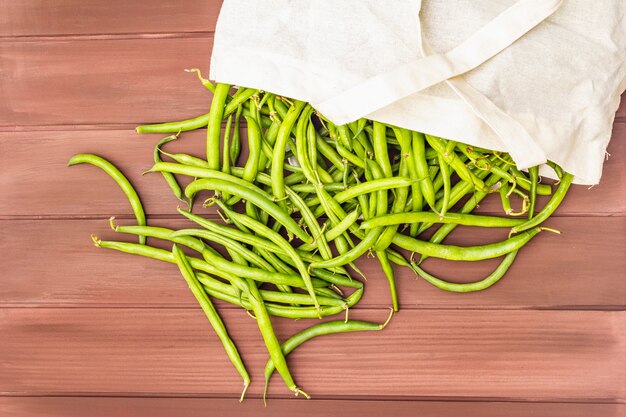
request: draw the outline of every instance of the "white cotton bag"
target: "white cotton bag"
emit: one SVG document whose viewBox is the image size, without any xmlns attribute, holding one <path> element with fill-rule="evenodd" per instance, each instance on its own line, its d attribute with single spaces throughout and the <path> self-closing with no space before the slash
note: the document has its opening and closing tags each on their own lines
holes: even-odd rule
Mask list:
<svg viewBox="0 0 626 417">
<path fill-rule="evenodd" d="M 575 175 L 575 183 L 598 184 L 621 93 L 626 89 L 626 0 L 592 2 L 581 0 L 355 0 L 225 0 L 218 20 L 211 63 L 211 78 L 219 82 L 257 88 L 309 102 L 326 117 L 338 125 L 364 117 L 485 148 L 509 152 L 519 167 L 523 169 L 552 160 Z"/>
</svg>

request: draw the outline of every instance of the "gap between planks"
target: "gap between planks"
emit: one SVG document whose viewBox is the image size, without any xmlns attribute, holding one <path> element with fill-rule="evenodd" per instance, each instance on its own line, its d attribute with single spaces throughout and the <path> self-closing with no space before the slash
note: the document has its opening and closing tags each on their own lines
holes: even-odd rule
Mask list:
<svg viewBox="0 0 626 417">
<path fill-rule="evenodd" d="M 343 397 L 345 396 L 319 394 L 308 400 L 287 394 L 274 394 L 268 400 L 269 405 L 274 401 L 288 400 L 299 401 L 343 401 L 347 400 L 361 402 L 375 401 L 380 402 L 391 402 L 404 401 L 413 403 L 439 401 L 458 403 L 510 403 L 523 404 L 527 403 L 546 404 L 626 404 L 626 400 L 611 398 L 600 399 L 596 398 L 558 398 L 544 399 L 517 397 L 482 397 L 412 396 L 380 396 L 372 395 Z M 113 399 L 120 398 L 153 399 L 163 398 L 168 399 L 198 399 L 221 400 L 236 400 L 239 405 L 240 394 L 210 393 L 182 393 L 154 392 L 50 392 L 43 391 L 39 392 L 10 392 L 0 391 L 0 397 L 17 398 L 109 398 Z M 244 402 L 262 400 L 262 396 L 255 394 L 247 394 Z"/>
</svg>

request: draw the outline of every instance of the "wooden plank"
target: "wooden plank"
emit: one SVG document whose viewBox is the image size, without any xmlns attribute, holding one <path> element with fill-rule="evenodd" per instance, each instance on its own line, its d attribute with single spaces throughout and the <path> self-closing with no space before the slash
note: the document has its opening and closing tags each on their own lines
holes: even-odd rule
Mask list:
<svg viewBox="0 0 626 417">
<path fill-rule="evenodd" d="M 134 237 L 117 234 L 109 229 L 107 220 L 74 220 L 52 221 L 13 220 L 1 222 L 0 249 L 4 259 L 3 284 L 0 288 L 0 306 L 133 306 L 178 307 L 196 305 L 175 266 L 153 260 L 93 247 L 90 234 L 95 234 L 104 239 L 135 241 Z M 462 294 L 448 293 L 435 288 L 423 280 L 415 280 L 415 275 L 406 268 L 396 268 L 398 288 L 402 308 L 489 308 L 512 309 L 526 308 L 623 309 L 626 304 L 625 258 L 615 254 L 626 253 L 626 217 L 600 218 L 567 217 L 550 220 L 550 226 L 564 231 L 561 236 L 546 232 L 542 233 L 521 250 L 513 266 L 499 283 L 487 291 Z M 480 279 L 494 269 L 499 260 L 477 262 L 451 262 L 432 259 L 424 263 L 424 268 L 449 280 L 463 282 Z M 384 307 L 389 305 L 388 285 L 376 260 L 364 257 L 357 262 L 367 277 L 365 296 L 357 307 Z M 493 237 L 493 231 L 463 228 L 451 236 L 450 243 L 467 245 L 496 240 L 505 236 L 506 230 Z M 155 220 L 151 224 L 179 228 L 189 224 L 181 221 Z M 169 243 L 152 241 L 159 246 L 169 249 Z"/>
<path fill-rule="evenodd" d="M 207 71 L 212 47 L 212 35 L 178 39 L 125 39 L 71 40 L 54 42 L 38 41 L 0 42 L 0 55 L 3 74 L 0 78 L 0 126 L 78 124 L 135 124 L 182 119 L 208 112 L 211 94 L 199 82 L 195 74 L 184 73 L 185 68 L 199 67 Z"/>
<path fill-rule="evenodd" d="M 79 153 L 94 153 L 104 156 L 119 167 L 137 189 L 148 215 L 176 214 L 176 207 L 182 203 L 175 198 L 160 174 L 141 175 L 153 165 L 153 148 L 162 136 L 151 136 L 139 135 L 133 130 L 118 131 L 55 131 L 0 133 L 0 189 L 12 198 L 0 200 L 0 214 L 6 216 L 105 216 L 132 216 L 132 211 L 126 198 L 115 182 L 98 168 L 87 166 L 67 167 L 67 162 L 72 155 Z M 199 152 L 205 147 L 206 129 L 187 133 L 178 143 L 163 148 L 204 156 Z M 199 203 L 197 209 L 202 210 Z"/>
<path fill-rule="evenodd" d="M 209 409 L 213 415 L 228 416 L 282 416 L 305 415 L 312 417 L 325 417 L 334 415 L 340 410 L 356 416 L 373 415 L 384 415 L 388 417 L 404 417 L 410 415 L 434 417 L 460 416 L 500 417 L 504 415 L 508 417 L 581 417 L 595 416 L 612 417 L 624 416 L 626 408 L 625 404 L 494 402 L 462 401 L 397 401 L 349 400 L 328 400 L 272 399 L 267 407 L 263 407 L 258 400 L 248 400 L 240 404 L 231 399 L 185 398 L 152 398 L 44 397 L 0 397 L 0 408 L 13 417 L 82 417 L 87 414 L 93 417 L 134 417 L 140 415 L 148 415 L 154 417 L 184 416 L 193 417 L 205 417 Z"/>
<path fill-rule="evenodd" d="M 0 0 L 0 10 L 4 11 L 0 17 L 0 37 L 19 37 L 73 35 L 118 34 L 169 33 L 207 32 L 214 31 L 222 0 L 186 0 L 174 2 L 164 0 L 150 1 L 99 0 L 91 1 L 87 4 L 78 0 L 59 0 L 52 2 L 32 0 Z"/>
<path fill-rule="evenodd" d="M 96 168 L 83 166 L 70 169 L 66 167 L 67 160 L 76 153 L 94 153 L 102 155 L 118 165 L 137 188 L 148 213 L 152 215 L 173 215 L 179 202 L 173 196 L 159 174 L 140 175 L 152 165 L 152 149 L 161 136 L 153 135 L 139 135 L 131 130 L 92 130 L 88 131 L 56 131 L 0 132 L 0 192 L 10 198 L 0 199 L 0 219 L 25 216 L 96 216 L 107 217 L 111 215 L 131 216 L 132 212 L 125 198 L 113 181 Z M 610 215 L 626 213 L 626 163 L 626 124 L 617 123 L 608 151 L 612 155 L 606 163 L 601 183 L 589 190 L 587 186 L 574 186 L 556 215 Z M 166 149 L 176 152 L 186 152 L 202 157 L 205 149 L 205 130 L 183 133 L 179 141 L 167 145 Z M 480 213 L 502 213 L 499 197 L 495 194 L 481 203 Z M 543 198 L 538 207 L 547 200 Z"/>
<path fill-rule="evenodd" d="M 316 398 L 349 397 L 450 399 L 457 398 L 552 401 L 623 402 L 626 398 L 626 312 L 441 310 L 409 310 L 398 313 L 383 333 L 340 334 L 311 341 L 289 356 L 295 381 Z M 238 396 L 241 383 L 199 309 L 75 309 L 60 308 L 14 309 L 0 309 L 0 331 L 5 336 L 0 344 L 0 391 L 24 395 L 61 393 L 198 394 L 205 396 Z M 246 363 L 253 382 L 249 391 L 251 397 L 258 397 L 262 391 L 262 369 L 267 357 L 254 321 L 244 311 L 224 310 L 222 315 Z M 303 321 L 281 320 L 274 324 L 280 339 L 311 324 Z M 388 311 L 380 309 L 353 312 L 352 319 L 383 321 Z M 270 396 L 289 396 L 289 391 L 276 378 L 270 385 Z"/>
<path fill-rule="evenodd" d="M 107 39 L 67 40 L 55 42 L 33 40 L 0 42 L 0 53 L 3 74 L 0 78 L 0 126 L 5 130 L 16 126 L 57 125 L 137 124 L 189 118 L 207 111 L 211 96 L 198 82 L 195 75 L 183 73 L 184 68 L 199 67 L 207 72 L 212 46 L 212 36 L 203 36 L 174 39 Z"/>
</svg>

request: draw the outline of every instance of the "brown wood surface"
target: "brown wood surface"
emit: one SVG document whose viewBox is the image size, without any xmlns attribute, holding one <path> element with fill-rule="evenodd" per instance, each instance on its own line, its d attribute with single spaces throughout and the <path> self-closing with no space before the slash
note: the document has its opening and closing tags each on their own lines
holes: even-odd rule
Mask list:
<svg viewBox="0 0 626 417">
<path fill-rule="evenodd" d="M 0 0 L 0 246 L 4 265 L 0 293 L 0 416 L 332 415 L 517 416 L 626 416 L 626 122 L 626 104 L 619 108 L 601 185 L 591 188 L 575 186 L 549 224 L 563 234 L 541 233 L 522 251 L 508 275 L 488 292 L 455 295 L 438 291 L 406 270 L 397 270 L 402 309 L 384 332 L 340 335 L 314 340 L 293 353 L 289 358 L 296 380 L 315 397 L 309 401 L 291 398 L 277 376 L 272 380 L 269 407 L 261 405 L 262 369 L 266 356 L 254 321 L 242 311 L 217 303 L 254 379 L 247 402 L 237 403 L 241 382 L 174 266 L 93 247 L 89 234 L 118 239 L 105 220 L 113 214 L 128 224 L 132 211 L 114 183 L 95 167 L 65 167 L 68 157 L 79 152 L 100 153 L 115 162 L 137 186 L 152 224 L 178 227 L 185 223 L 175 215 L 176 202 L 158 174 L 140 176 L 152 163 L 152 149 L 158 136 L 139 136 L 132 130 L 136 124 L 186 118 L 207 112 L 211 96 L 185 68 L 198 67 L 207 72 L 219 1 L 77 1 Z M 364 259 L 358 263 L 369 279 L 363 301 L 349 313 L 354 319 L 385 320 L 389 303 L 387 285 L 375 261 Z M 454 264 L 432 260 L 424 266 L 443 277 L 463 281 L 478 279 L 496 266 L 496 261 Z M 504 236 L 462 227 L 450 237 L 449 243 L 472 244 Z M 204 131 L 184 135 L 170 148 L 202 155 Z M 281 340 L 307 325 L 307 321 L 275 320 Z M 481 204 L 480 212 L 498 213 L 498 203 L 492 199 Z"/>
<path fill-rule="evenodd" d="M 614 417 L 623 416 L 626 408 L 625 404 L 524 402 L 438 401 L 417 401 L 397 400 L 392 402 L 383 400 L 317 400 L 301 401 L 297 399 L 273 399 L 270 407 L 260 407 L 257 400 L 234 405 L 232 399 L 180 398 L 146 398 L 108 397 L 103 398 L 93 397 L 0 397 L 0 408 L 14 417 L 29 417 L 35 415 L 41 417 L 83 417 L 86 409 L 91 417 L 135 417 L 139 415 L 146 415 L 154 417 L 166 417 L 180 415 L 190 417 L 254 415 L 259 417 L 280 415 L 293 416 L 326 417 L 336 415 L 355 417 L 370 415 L 393 417 L 420 416 L 435 417 L 459 416 L 476 417 L 587 417 L 591 416 Z"/>
<path fill-rule="evenodd" d="M 132 130 L 87 130 L 67 131 L 45 130 L 21 132 L 0 132 L 0 164 L 3 174 L 0 178 L 0 184 L 10 198 L 0 200 L 0 218 L 44 216 L 51 217 L 84 216 L 95 217 L 132 216 L 131 208 L 116 184 L 95 167 L 83 166 L 67 168 L 66 163 L 73 154 L 84 152 L 95 153 L 106 157 L 119 166 L 137 188 L 148 212 L 153 216 L 174 215 L 179 200 L 172 196 L 159 174 L 141 175 L 153 165 L 152 151 L 156 143 L 163 135 L 141 135 Z M 602 182 L 591 189 L 582 186 L 573 187 L 556 216 L 586 215 L 618 215 L 626 212 L 626 167 L 623 156 L 626 152 L 626 124 L 615 124 L 613 139 L 607 151 L 612 155 L 605 164 Z M 205 144 L 206 130 L 200 130 L 183 134 L 180 139 L 167 145 L 164 149 L 190 153 L 202 157 Z M 498 196 L 491 196 L 481 203 L 480 212 L 502 214 Z M 541 198 L 542 205 L 548 198 Z M 46 172 L 45 176 L 36 174 Z"/>
<path fill-rule="evenodd" d="M 58 0 L 52 1 L 30 0 L 0 0 L 0 8 L 3 12 L 0 16 L 0 37 L 70 36 L 77 35 L 111 35 L 178 34 L 214 31 L 222 1 L 190 0 L 169 1 L 165 0 L 152 0 L 146 8 L 146 3 L 139 1 L 115 0 L 91 0 L 87 3 L 77 0 Z"/>
<path fill-rule="evenodd" d="M 626 370 L 623 366 L 626 334 L 626 312 L 620 311 L 454 310 L 406 310 L 397 315 L 382 333 L 343 334 L 312 340 L 290 355 L 293 375 L 302 387 L 317 398 L 339 396 L 400 398 L 410 396 L 457 398 L 512 398 L 541 400 L 618 401 L 626 397 Z M 241 389 L 241 380 L 227 360 L 219 341 L 211 331 L 199 307 L 162 309 L 107 308 L 41 308 L 4 309 L 0 311 L 0 330 L 6 337 L 0 349 L 3 379 L 0 383 L 0 393 L 79 393 L 128 394 L 187 393 L 214 396 L 235 396 Z M 249 390 L 250 398 L 262 394 L 262 369 L 267 357 L 255 321 L 242 310 L 227 309 L 222 314 L 254 381 Z M 275 326 L 278 336 L 283 339 L 310 324 L 305 321 L 277 320 Z M 383 322 L 389 313 L 383 309 L 361 309 L 350 313 L 353 319 Z M 277 377 L 270 385 L 270 393 L 279 396 L 290 395 Z"/>
<path fill-rule="evenodd" d="M 110 229 L 107 220 L 40 220 L 0 220 L 0 228 L 5 232 L 0 239 L 0 253 L 4 254 L 6 268 L 13 273 L 6 275 L 0 290 L 0 306 L 82 306 L 193 307 L 195 303 L 175 266 L 152 260 L 94 247 L 90 238 L 92 232 L 103 239 L 135 241 L 134 237 L 117 234 Z M 562 236 L 546 232 L 540 234 L 522 250 L 510 271 L 492 290 L 468 294 L 445 293 L 420 280 L 407 268 L 396 268 L 402 308 L 455 308 L 526 309 L 530 308 L 555 309 L 623 309 L 626 304 L 626 282 L 623 278 L 626 267 L 626 258 L 615 255 L 626 252 L 626 216 L 614 217 L 566 217 L 550 219 L 549 225 L 563 231 Z M 462 282 L 476 280 L 492 271 L 499 260 L 477 262 L 451 262 L 432 259 L 424 263 L 425 268 L 446 278 Z M 390 304 L 386 280 L 380 276 L 380 266 L 372 259 L 363 259 L 358 262 L 368 279 L 364 298 L 356 307 L 385 307 Z M 464 228 L 450 236 L 449 244 L 477 244 L 505 237 L 506 230 L 495 238 L 491 230 Z M 179 228 L 192 224 L 183 220 L 155 219 L 150 224 Z M 162 242 L 153 242 L 158 246 L 169 248 Z M 133 222 L 120 220 L 121 224 Z M 64 275 L 58 280 L 59 271 Z"/>
</svg>

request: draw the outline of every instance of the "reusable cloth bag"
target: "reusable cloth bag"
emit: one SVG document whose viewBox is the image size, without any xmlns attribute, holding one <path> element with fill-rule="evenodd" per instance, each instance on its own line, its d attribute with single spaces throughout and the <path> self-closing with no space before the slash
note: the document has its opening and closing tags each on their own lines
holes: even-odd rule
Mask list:
<svg viewBox="0 0 626 417">
<path fill-rule="evenodd" d="M 626 85 L 626 0 L 454 0 L 267 0 L 263 1 L 225 0 L 218 20 L 211 62 L 211 78 L 220 82 L 256 88 L 309 102 L 326 117 L 338 125 L 363 117 L 485 148 L 509 152 L 521 170 L 551 160 L 575 175 L 576 183 L 595 184 L 599 182 L 616 110 Z M 544 175 L 554 176 L 550 170 L 541 170 Z"/>
</svg>

